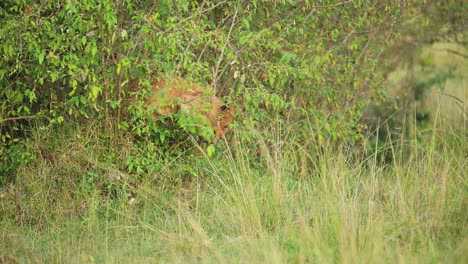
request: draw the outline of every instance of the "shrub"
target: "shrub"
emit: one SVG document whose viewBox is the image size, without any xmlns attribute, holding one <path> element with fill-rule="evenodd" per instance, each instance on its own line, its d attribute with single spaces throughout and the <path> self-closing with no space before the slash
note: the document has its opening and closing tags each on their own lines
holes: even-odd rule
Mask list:
<svg viewBox="0 0 468 264">
<path fill-rule="evenodd" d="M 148 122 L 143 103 L 148 94 L 152 76 L 169 73 L 178 75 L 199 83 L 209 83 L 216 96 L 229 96 L 242 116 L 239 125 L 255 128 L 268 134 L 263 125 L 279 121 L 284 122 L 284 128 L 307 128 L 303 139 L 304 144 L 310 143 L 311 133 L 321 142 L 324 137 L 352 143 L 361 137 L 355 130 L 369 101 L 378 100 L 382 96 L 381 75 L 377 72 L 379 58 L 387 43 L 398 36 L 402 15 L 419 9 L 418 1 L 405 2 L 405 7 L 383 1 L 368 2 L 354 1 L 338 4 L 327 1 L 159 1 L 155 2 L 127 1 L 89 1 L 41 2 L 28 0 L 4 1 L 0 4 L 2 24 L 0 31 L 2 58 L 0 62 L 0 107 L 1 157 L 5 156 L 14 140 L 27 136 L 28 127 L 34 124 L 45 126 L 70 120 L 82 122 L 88 119 L 103 119 L 108 124 L 106 133 L 111 133 L 115 127 L 132 131 L 141 138 L 153 139 L 164 148 L 173 140 L 180 140 L 180 131 L 171 132 L 175 126 L 161 122 Z M 130 117 L 122 114 L 126 99 L 132 96 L 139 102 L 130 108 Z M 133 79 L 147 84 L 145 89 L 130 91 Z"/>
</svg>

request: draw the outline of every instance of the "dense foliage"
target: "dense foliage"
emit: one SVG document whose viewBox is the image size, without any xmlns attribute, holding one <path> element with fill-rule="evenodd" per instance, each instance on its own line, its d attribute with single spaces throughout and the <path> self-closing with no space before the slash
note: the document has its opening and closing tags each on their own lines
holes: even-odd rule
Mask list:
<svg viewBox="0 0 468 264">
<path fill-rule="evenodd" d="M 27 136 L 31 126 L 47 127 L 71 121 L 79 123 L 91 119 L 101 119 L 107 123 L 107 134 L 113 134 L 116 128 L 131 132 L 143 140 L 149 140 L 160 149 L 171 149 L 168 142 L 180 141 L 185 135 L 180 128 L 193 121 L 189 118 L 173 125 L 147 120 L 142 98 L 146 98 L 146 89 L 130 90 L 132 80 L 138 80 L 148 89 L 150 77 L 164 74 L 178 74 L 199 83 L 208 83 L 217 95 L 226 96 L 238 113 L 237 127 L 262 129 L 265 124 L 280 122 L 284 129 L 296 129 L 304 132 L 300 139 L 305 146 L 313 142 L 323 142 L 324 137 L 353 143 L 360 138 L 364 126 L 361 121 L 363 112 L 369 103 L 383 97 L 382 76 L 376 71 L 387 45 L 400 34 L 405 16 L 412 16 L 421 4 L 417 1 L 237 1 L 47 1 L 9 0 L 0 2 L 0 55 L 0 156 L 2 173 L 10 173 L 18 162 L 27 160 L 27 153 L 19 153 L 17 143 Z M 444 8 L 461 5 L 455 1 L 447 1 L 451 4 Z M 241 140 L 249 140 L 247 133 Z"/>
</svg>

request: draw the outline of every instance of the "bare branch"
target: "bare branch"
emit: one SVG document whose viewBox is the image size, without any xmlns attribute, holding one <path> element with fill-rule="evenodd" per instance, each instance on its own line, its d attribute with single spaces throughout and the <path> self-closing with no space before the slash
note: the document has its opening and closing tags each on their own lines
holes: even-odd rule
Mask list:
<svg viewBox="0 0 468 264">
<path fill-rule="evenodd" d="M 454 54 L 462 57 L 466 59 L 468 59 L 468 55 L 457 51 L 455 50 L 450 49 L 446 48 L 445 49 L 439 48 L 431 48 L 438 51 L 446 51 L 446 52 Z"/>
<path fill-rule="evenodd" d="M 0 119 L 0 123 L 1 123 L 5 122 L 10 121 L 25 119 L 31 119 L 39 116 L 37 115 L 34 115 L 30 116 L 21 116 L 13 117 L 2 119 Z"/>
</svg>

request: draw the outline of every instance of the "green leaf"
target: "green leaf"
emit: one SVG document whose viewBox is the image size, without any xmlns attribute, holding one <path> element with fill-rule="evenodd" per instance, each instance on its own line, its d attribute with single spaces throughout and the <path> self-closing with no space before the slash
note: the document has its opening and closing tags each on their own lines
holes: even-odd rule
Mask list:
<svg viewBox="0 0 468 264">
<path fill-rule="evenodd" d="M 212 144 L 208 146 L 207 149 L 207 153 L 208 157 L 212 157 L 215 153 L 215 146 Z"/>
<path fill-rule="evenodd" d="M 97 48 L 94 44 L 91 48 L 91 55 L 94 57 L 97 53 Z"/>
<path fill-rule="evenodd" d="M 98 97 L 98 95 L 102 92 L 102 88 L 100 86 L 94 85 L 92 87 L 91 85 L 91 90 L 89 94 L 88 95 L 88 96 L 91 101 L 95 101 Z"/>
<path fill-rule="evenodd" d="M 42 65 L 43 61 L 44 61 L 45 53 L 39 53 L 38 58 L 39 65 Z"/>
<path fill-rule="evenodd" d="M 250 29 L 250 24 L 248 20 L 247 19 L 243 19 L 242 22 L 243 25 L 245 29 L 248 29 L 246 30 Z"/>
</svg>

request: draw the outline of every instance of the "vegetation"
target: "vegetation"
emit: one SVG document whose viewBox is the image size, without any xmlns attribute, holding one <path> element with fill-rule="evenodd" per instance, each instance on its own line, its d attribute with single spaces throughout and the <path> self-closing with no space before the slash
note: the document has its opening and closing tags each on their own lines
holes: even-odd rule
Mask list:
<svg viewBox="0 0 468 264">
<path fill-rule="evenodd" d="M 464 263 L 468 261 L 466 157 L 466 112 L 464 108 L 467 65 L 463 10 L 468 6 L 462 1 L 238 1 L 45 1 L 13 0 L 0 2 L 0 223 L 0 263 L 52 262 L 117 263 L 163 262 L 366 263 L 382 262 L 425 263 Z M 152 96 L 152 78 L 176 75 L 210 89 L 237 111 L 230 135 L 214 144 L 206 141 L 210 133 L 199 134 L 200 119 L 183 113 L 154 120 L 145 102 Z"/>
<path fill-rule="evenodd" d="M 51 131 L 40 132 L 28 142 L 29 151 L 36 151 L 39 158 L 19 170 L 17 182 L 2 191 L 2 216 L 0 252 L 4 261 L 33 262 L 137 263 L 142 262 L 262 262 L 266 263 L 303 262 L 344 262 L 348 263 L 383 262 L 425 263 L 429 262 L 464 263 L 467 257 L 466 218 L 466 145 L 458 133 L 435 135 L 434 143 L 422 148 L 418 147 L 410 157 L 394 150 L 395 160 L 385 166 L 377 166 L 377 155 L 370 155 L 368 160 L 355 165 L 345 153 L 328 150 L 311 166 L 305 166 L 302 159 L 309 155 L 306 149 L 297 147 L 279 127 L 272 127 L 280 144 L 263 149 L 261 162 L 252 161 L 249 146 L 242 145 L 230 148 L 229 152 L 209 159 L 201 153 L 191 158 L 181 157 L 168 164 L 158 174 L 146 174 L 136 187 L 129 178 L 135 176 L 116 169 L 117 161 L 132 152 L 129 145 L 123 146 L 118 157 L 109 157 L 109 147 L 95 124 L 87 129 L 72 127 L 51 136 Z"/>
</svg>

